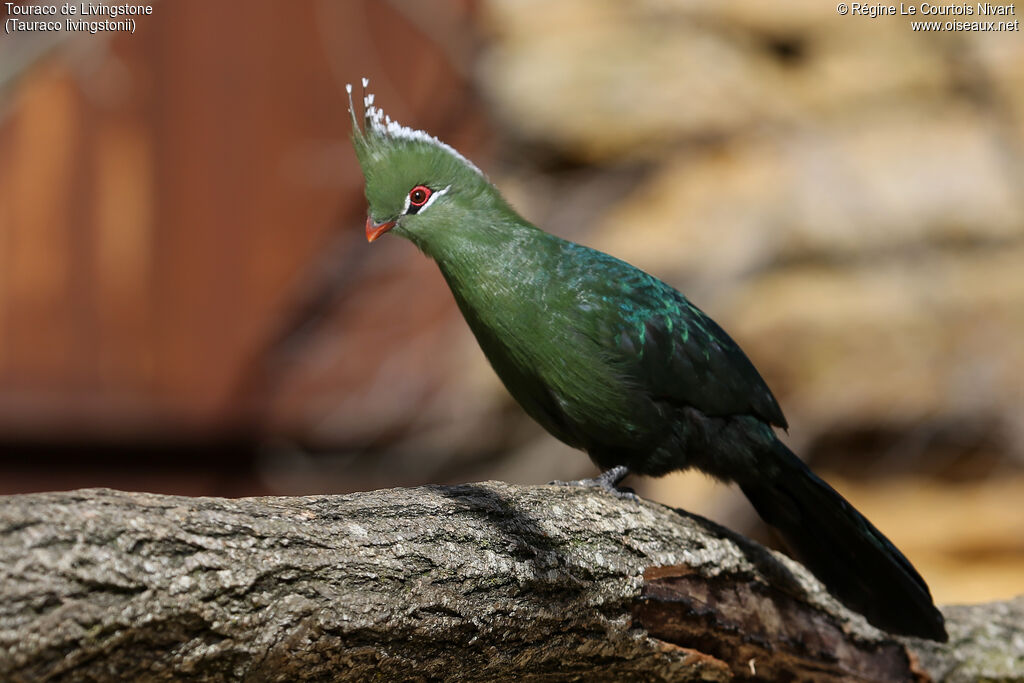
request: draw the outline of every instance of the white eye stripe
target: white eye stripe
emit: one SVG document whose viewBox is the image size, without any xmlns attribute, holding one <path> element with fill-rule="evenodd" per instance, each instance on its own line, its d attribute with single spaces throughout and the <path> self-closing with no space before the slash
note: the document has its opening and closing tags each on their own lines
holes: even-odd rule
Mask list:
<svg viewBox="0 0 1024 683">
<path fill-rule="evenodd" d="M 432 193 L 425 203 L 417 208 L 417 214 L 425 210 L 438 198 L 451 189 L 451 184 L 442 189 Z M 402 213 L 403 215 L 408 213 L 411 206 L 411 198 L 410 193 L 406 195 Z"/>
<path fill-rule="evenodd" d="M 426 202 L 419 209 L 421 212 L 425 210 L 438 198 L 444 194 L 450 189 L 451 185 L 449 185 L 442 189 L 432 193 Z"/>
</svg>

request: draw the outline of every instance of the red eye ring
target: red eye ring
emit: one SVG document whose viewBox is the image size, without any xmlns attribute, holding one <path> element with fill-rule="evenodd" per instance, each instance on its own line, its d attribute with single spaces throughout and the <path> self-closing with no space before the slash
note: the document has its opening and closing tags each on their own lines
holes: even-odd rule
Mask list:
<svg viewBox="0 0 1024 683">
<path fill-rule="evenodd" d="M 424 206 L 432 194 L 432 190 L 424 185 L 418 185 L 409 192 L 409 201 L 411 206 L 416 207 L 420 207 Z"/>
</svg>

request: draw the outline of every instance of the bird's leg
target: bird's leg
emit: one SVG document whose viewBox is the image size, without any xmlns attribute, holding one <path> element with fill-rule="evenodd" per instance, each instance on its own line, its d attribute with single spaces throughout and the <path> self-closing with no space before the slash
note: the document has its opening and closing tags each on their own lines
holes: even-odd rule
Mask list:
<svg viewBox="0 0 1024 683">
<path fill-rule="evenodd" d="M 622 499 L 638 501 L 638 497 L 632 489 L 626 488 L 619 488 L 618 484 L 630 473 L 628 467 L 624 465 L 619 465 L 605 471 L 596 477 L 569 481 L 551 481 L 551 485 L 556 485 L 600 488 Z"/>
<path fill-rule="evenodd" d="M 603 472 L 597 477 L 588 481 L 593 481 L 598 485 L 609 490 L 616 490 L 619 483 L 627 477 L 629 473 L 628 467 L 624 465 L 619 465 Z"/>
</svg>

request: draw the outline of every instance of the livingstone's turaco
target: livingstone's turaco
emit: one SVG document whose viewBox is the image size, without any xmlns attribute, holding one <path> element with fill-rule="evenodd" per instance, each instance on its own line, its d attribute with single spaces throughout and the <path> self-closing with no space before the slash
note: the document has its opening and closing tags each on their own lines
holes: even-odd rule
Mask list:
<svg viewBox="0 0 1024 683">
<path fill-rule="evenodd" d="M 673 287 L 619 259 L 546 233 L 517 214 L 475 164 L 428 133 L 399 125 L 375 106 L 373 94 L 364 95 L 361 127 L 348 86 L 354 148 L 364 176 L 368 213 L 365 236 L 371 242 L 389 232 L 406 238 L 437 263 L 465 319 L 498 376 L 525 411 L 556 438 L 587 453 L 604 472 L 591 482 L 611 490 L 629 473 L 657 476 L 694 467 L 720 480 L 736 482 L 762 518 L 779 532 L 789 548 L 841 601 L 884 631 L 946 641 L 943 616 L 934 606 L 927 584 L 900 551 L 843 497 L 810 470 L 777 438 L 774 427 L 788 427 L 779 405 L 759 373 L 737 344 L 712 320 Z"/>
</svg>

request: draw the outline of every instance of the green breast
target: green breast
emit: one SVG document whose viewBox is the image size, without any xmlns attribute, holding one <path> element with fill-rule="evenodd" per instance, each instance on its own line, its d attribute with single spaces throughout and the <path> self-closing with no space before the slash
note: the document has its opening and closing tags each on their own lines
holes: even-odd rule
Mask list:
<svg viewBox="0 0 1024 683">
<path fill-rule="evenodd" d="M 568 243 L 538 231 L 543 238 L 531 249 L 501 249 L 501 255 L 471 268 L 450 268 L 450 264 L 438 262 L 465 318 L 496 373 L 526 412 L 556 437 L 570 445 L 589 450 L 596 444 L 608 447 L 618 443 L 635 445 L 647 421 L 654 423 L 653 406 L 631 385 L 620 364 L 608 354 L 607 337 L 624 323 L 590 283 L 594 276 L 564 253 Z"/>
</svg>

